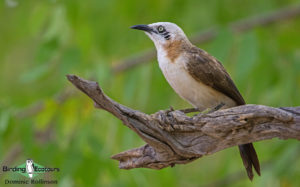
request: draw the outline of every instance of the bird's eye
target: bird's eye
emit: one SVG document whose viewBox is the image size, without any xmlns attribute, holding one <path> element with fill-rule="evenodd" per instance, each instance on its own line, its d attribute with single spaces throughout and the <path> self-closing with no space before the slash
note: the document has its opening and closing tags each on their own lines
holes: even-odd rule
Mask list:
<svg viewBox="0 0 300 187">
<path fill-rule="evenodd" d="M 165 28 L 163 26 L 159 26 L 157 29 L 159 33 L 161 33 L 165 31 Z"/>
</svg>

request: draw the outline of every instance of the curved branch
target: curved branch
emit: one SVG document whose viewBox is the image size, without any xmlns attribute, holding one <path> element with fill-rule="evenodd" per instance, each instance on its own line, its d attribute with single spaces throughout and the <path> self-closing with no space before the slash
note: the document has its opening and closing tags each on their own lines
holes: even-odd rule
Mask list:
<svg viewBox="0 0 300 187">
<path fill-rule="evenodd" d="M 69 81 L 93 100 L 96 107 L 106 110 L 121 120 L 128 127 L 138 134 L 147 144 L 139 148 L 128 150 L 111 157 L 120 162 L 119 167 L 123 169 L 129 169 L 142 167 L 146 168 L 159 169 L 177 164 L 184 164 L 192 161 L 204 155 L 208 155 L 227 148 L 238 145 L 277 137 L 281 139 L 286 139 L 291 138 L 300 140 L 300 107 L 292 107 L 276 108 L 260 105 L 246 105 L 218 111 L 206 114 L 199 113 L 198 115 L 192 117 L 186 116 L 184 112 L 179 110 L 171 111 L 170 110 L 160 111 L 154 114 L 150 115 L 131 109 L 116 102 L 106 96 L 96 82 L 85 80 L 73 75 L 66 75 Z"/>
</svg>

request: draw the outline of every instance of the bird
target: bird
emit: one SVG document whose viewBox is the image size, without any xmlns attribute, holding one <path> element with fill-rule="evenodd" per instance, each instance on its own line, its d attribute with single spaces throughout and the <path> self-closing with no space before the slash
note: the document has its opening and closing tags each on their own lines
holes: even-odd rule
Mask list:
<svg viewBox="0 0 300 187">
<path fill-rule="evenodd" d="M 31 177 L 32 179 L 34 171 L 34 167 L 33 160 L 31 159 L 27 159 L 26 162 L 26 171 L 28 174 L 30 179 Z"/>
<path fill-rule="evenodd" d="M 156 22 L 158 23 L 134 25 L 129 28 L 144 31 L 149 38 L 153 41 L 157 52 L 157 58 L 159 66 L 163 74 L 167 81 L 173 89 L 180 97 L 188 102 L 192 105 L 200 110 L 212 109 L 219 106 L 220 109 L 224 109 L 246 104 L 244 99 L 237 88 L 230 76 L 225 69 L 221 62 L 204 50 L 199 48 L 191 43 L 182 29 L 174 23 L 168 22 Z M 243 164 L 249 178 L 252 182 L 254 176 L 252 167 L 260 177 L 260 164 L 256 152 L 252 143 L 238 145 Z"/>
</svg>

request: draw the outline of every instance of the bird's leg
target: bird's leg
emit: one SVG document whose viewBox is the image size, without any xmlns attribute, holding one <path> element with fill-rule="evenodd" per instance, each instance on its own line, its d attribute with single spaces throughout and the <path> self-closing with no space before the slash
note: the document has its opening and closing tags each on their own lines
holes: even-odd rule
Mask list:
<svg viewBox="0 0 300 187">
<path fill-rule="evenodd" d="M 165 110 L 161 110 L 155 113 L 156 114 L 151 114 L 160 122 L 158 123 L 160 128 L 168 131 L 172 131 L 174 130 L 173 127 L 172 123 L 169 119 L 168 116 L 171 115 L 169 114 L 175 110 L 171 107 L 170 108 L 170 109 Z"/>
<path fill-rule="evenodd" d="M 180 111 L 186 114 L 188 113 L 197 112 L 203 112 L 199 110 L 201 109 L 197 108 L 188 108 L 186 109 L 181 109 Z"/>
<path fill-rule="evenodd" d="M 154 114 L 152 115 L 157 119 L 159 123 L 158 123 L 160 128 L 169 132 L 176 131 L 176 130 L 183 131 L 188 131 L 186 132 L 195 131 L 196 129 L 196 127 L 192 125 L 183 125 L 177 124 L 176 120 L 178 116 L 181 116 L 188 113 L 197 112 L 201 112 L 199 108 L 191 108 L 179 110 L 174 110 L 170 105 L 170 109 L 165 110 L 161 110 Z"/>
<path fill-rule="evenodd" d="M 207 114 L 212 113 L 222 108 L 222 107 L 226 104 L 222 102 L 221 103 L 217 105 L 217 106 L 213 108 L 209 108 L 203 111 L 202 114 Z"/>
<path fill-rule="evenodd" d="M 225 104 L 226 103 L 221 102 L 220 104 L 215 107 L 210 111 L 208 112 L 210 113 L 214 112 L 222 108 Z"/>
<path fill-rule="evenodd" d="M 179 125 L 173 125 L 176 124 L 176 121 L 174 121 L 176 117 L 174 118 L 174 114 L 176 116 L 177 112 L 181 113 L 185 113 L 185 114 L 193 112 L 200 112 L 198 115 L 208 114 L 216 111 L 223 107 L 225 105 L 224 103 L 220 103 L 215 107 L 211 109 L 210 108 L 203 111 L 201 111 L 197 108 L 191 108 L 179 110 L 175 111 L 170 105 L 170 109 L 165 110 L 161 110 L 154 114 L 153 114 L 155 117 L 159 122 L 159 127 L 164 130 L 169 131 L 169 132 L 177 130 L 177 129 L 183 131 L 183 130 L 187 131 L 191 131 L 195 130 L 193 126 Z"/>
<path fill-rule="evenodd" d="M 174 131 L 173 123 L 176 123 L 170 119 L 174 119 L 171 117 L 170 118 L 171 113 L 175 111 L 173 107 L 171 106 L 170 105 L 169 109 L 163 110 L 158 111 L 157 113 L 153 114 L 158 120 L 160 125 L 159 127 L 162 129 L 169 131 Z"/>
<path fill-rule="evenodd" d="M 176 131 L 183 132 L 194 132 L 197 130 L 197 126 L 196 126 L 192 124 L 179 124 L 177 120 L 180 119 L 182 120 L 182 118 L 186 119 L 188 121 L 192 119 L 184 114 L 186 113 L 199 111 L 199 109 L 191 108 L 193 109 L 185 109 L 184 111 L 180 110 L 171 111 L 169 110 L 162 110 L 157 112 L 157 113 L 151 115 L 158 121 L 158 126 L 163 130 L 170 132 Z"/>
</svg>

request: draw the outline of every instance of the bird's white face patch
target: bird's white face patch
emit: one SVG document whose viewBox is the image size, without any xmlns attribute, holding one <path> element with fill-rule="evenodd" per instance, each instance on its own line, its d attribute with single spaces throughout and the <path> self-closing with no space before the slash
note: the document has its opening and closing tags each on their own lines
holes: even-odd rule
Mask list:
<svg viewBox="0 0 300 187">
<path fill-rule="evenodd" d="M 179 28 L 176 24 L 168 22 L 156 22 L 158 23 L 149 24 L 148 26 L 152 28 L 154 32 L 148 33 L 150 32 L 145 32 L 154 43 L 157 49 L 161 49 L 160 48 L 168 43 L 172 42 L 176 40 L 184 39 L 188 39 L 187 38 L 185 34 L 180 27 Z"/>
</svg>

